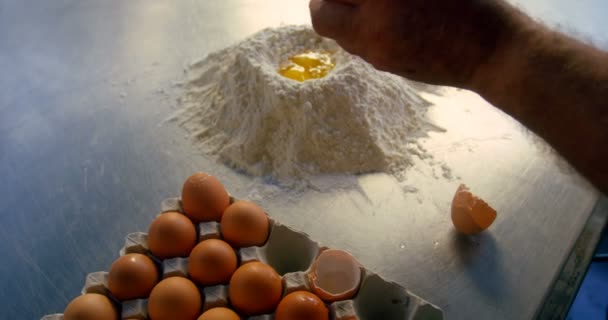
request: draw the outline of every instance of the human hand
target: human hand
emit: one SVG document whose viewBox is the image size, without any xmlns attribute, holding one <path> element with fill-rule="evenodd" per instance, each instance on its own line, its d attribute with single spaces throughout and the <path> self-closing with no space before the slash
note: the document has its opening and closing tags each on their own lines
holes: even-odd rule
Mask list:
<svg viewBox="0 0 608 320">
<path fill-rule="evenodd" d="M 496 59 L 490 59 L 508 37 L 510 23 L 509 19 L 514 9 L 501 0 L 315 0 L 311 0 L 309 5 L 314 29 L 318 34 L 334 39 L 348 52 L 360 56 L 380 70 L 391 72 L 415 80 L 435 84 L 469 88 L 478 69 Z"/>
</svg>

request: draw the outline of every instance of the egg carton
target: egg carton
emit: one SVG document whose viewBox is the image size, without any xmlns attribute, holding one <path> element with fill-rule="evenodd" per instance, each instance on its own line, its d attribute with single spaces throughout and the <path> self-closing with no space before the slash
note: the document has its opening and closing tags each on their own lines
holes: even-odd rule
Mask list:
<svg viewBox="0 0 608 320">
<path fill-rule="evenodd" d="M 393 282 L 387 281 L 369 270 L 362 268 L 361 280 L 356 296 L 350 299 L 328 303 L 331 320 L 439 320 L 445 318 L 441 309 Z M 327 248 L 312 240 L 307 234 L 296 231 L 270 218 L 270 232 L 268 240 L 263 246 L 241 248 L 236 250 L 240 265 L 252 261 L 260 261 L 273 267 L 282 278 L 283 286 L 283 296 L 296 291 L 312 291 L 308 276 L 314 262 L 320 253 Z M 120 311 L 121 319 L 133 319 L 148 320 L 147 299 L 139 299 L 120 302 L 112 296 L 108 288 L 108 272 L 101 271 L 87 274 L 81 294 L 96 293 L 108 296 Z M 187 277 L 188 258 L 181 257 L 162 260 L 152 256 L 147 244 L 147 234 L 143 232 L 137 232 L 126 235 L 124 245 L 119 252 L 120 256 L 131 253 L 146 254 L 155 261 L 160 275 L 164 278 L 175 276 Z M 230 307 L 227 284 L 205 287 L 199 286 L 203 301 L 202 312 L 215 307 Z M 221 230 L 218 222 L 203 222 L 196 226 L 199 242 L 208 239 L 221 239 Z M 180 198 L 168 198 L 161 203 L 161 214 L 172 211 L 183 212 Z M 272 314 L 242 318 L 246 320 L 270 320 L 274 318 Z M 63 314 L 52 314 L 44 316 L 41 320 L 63 320 Z M 229 202 L 233 203 L 235 199 L 231 197 Z"/>
</svg>

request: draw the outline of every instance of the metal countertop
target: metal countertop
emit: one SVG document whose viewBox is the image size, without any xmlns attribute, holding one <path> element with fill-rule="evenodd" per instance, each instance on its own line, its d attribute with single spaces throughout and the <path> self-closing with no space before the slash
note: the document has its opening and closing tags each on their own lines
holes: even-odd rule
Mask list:
<svg viewBox="0 0 608 320">
<path fill-rule="evenodd" d="M 429 119 L 447 130 L 443 133 L 433 133 L 423 143 L 436 159 L 451 168 L 453 179 L 445 179 L 438 167 L 421 161 L 407 172 L 407 182 L 418 190 L 406 194 L 392 177 L 383 174 L 319 178 L 312 181 L 321 188 L 294 192 L 266 186 L 261 194 L 261 181 L 238 173 L 201 154 L 175 124 L 164 122 L 176 109 L 174 84 L 182 80 L 184 67 L 208 53 L 238 41 L 267 26 L 309 23 L 307 0 L 281 1 L 171 1 L 149 0 L 113 1 L 18 1 L 0 0 L 0 178 L 0 245 L 3 317 L 10 319 L 36 319 L 47 313 L 61 312 L 68 301 L 80 292 L 86 273 L 109 269 L 128 232 L 145 231 L 158 211 L 161 199 L 178 195 L 184 178 L 200 169 L 218 176 L 233 195 L 258 201 L 273 217 L 329 246 L 351 251 L 365 266 L 441 307 L 449 319 L 525 319 L 533 317 L 541 308 L 598 201 L 598 193 L 535 136 L 473 94 L 446 88 L 441 96 L 427 95 L 436 105 L 429 109 Z M 449 215 L 450 202 L 457 185 L 462 182 L 495 207 L 500 215 L 488 232 L 474 238 L 462 238 L 453 231 Z M 549 21 L 566 23 L 592 36 L 605 34 L 606 26 L 599 12 L 606 12 L 606 4 L 598 0 L 576 3 L 548 1 L 526 2 L 528 10 Z M 343 179 L 349 187 L 320 191 L 328 179 Z M 605 224 L 605 215 L 593 224 Z"/>
</svg>

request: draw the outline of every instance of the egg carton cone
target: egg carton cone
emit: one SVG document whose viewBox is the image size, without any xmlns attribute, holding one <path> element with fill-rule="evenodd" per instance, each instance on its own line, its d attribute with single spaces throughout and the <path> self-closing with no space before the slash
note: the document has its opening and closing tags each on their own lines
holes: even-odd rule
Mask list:
<svg viewBox="0 0 608 320">
<path fill-rule="evenodd" d="M 267 315 L 260 315 L 247 318 L 245 319 L 250 320 L 272 320 L 274 319 L 274 315 L 270 314 L 265 314 Z"/>
<path fill-rule="evenodd" d="M 212 221 L 211 222 L 207 222 L 199 223 L 197 227 L 198 227 L 198 234 L 199 242 L 210 239 L 221 239 L 221 232 L 220 225 L 218 222 Z"/>
<path fill-rule="evenodd" d="M 130 300 L 122 302 L 121 319 L 145 320 L 148 319 L 147 304 L 147 299 L 136 299 L 134 300 Z"/>
<path fill-rule="evenodd" d="M 81 294 L 92 293 L 96 293 L 104 295 L 109 295 L 108 282 L 108 272 L 104 271 L 100 271 L 87 274 L 85 280 L 85 284 L 82 290 L 81 289 Z"/>
<path fill-rule="evenodd" d="M 330 305 L 330 311 L 334 320 L 377 319 L 399 319 L 416 320 L 429 319 L 427 320 L 443 319 L 443 314 L 440 309 L 406 290 L 402 287 L 395 283 L 386 281 L 377 274 L 367 273 L 362 282 L 358 294 L 353 299 L 335 302 Z"/>
<path fill-rule="evenodd" d="M 214 286 L 210 286 L 202 288 L 203 304 L 203 312 L 213 308 L 220 307 L 229 307 L 229 287 L 226 285 L 218 285 Z"/>
<path fill-rule="evenodd" d="M 123 247 L 119 252 L 119 255 L 122 256 L 126 254 L 134 253 L 147 254 L 149 251 L 147 240 L 148 235 L 144 232 L 137 232 L 128 234 L 125 238 L 125 243 Z"/>
<path fill-rule="evenodd" d="M 393 282 L 388 281 L 359 265 L 360 271 L 359 282 L 353 296 L 342 300 L 325 302 L 332 320 L 442 320 L 444 316 L 441 309 Z M 265 244 L 261 246 L 240 248 L 236 250 L 240 265 L 254 261 L 260 261 L 273 267 L 282 278 L 283 296 L 296 291 L 315 292 L 310 281 L 315 262 L 324 251 L 330 249 L 313 240 L 305 233 L 296 231 L 270 218 L 270 233 Z M 148 255 L 155 261 L 160 275 L 164 278 L 173 276 L 188 277 L 188 257 L 179 257 L 162 260 L 151 254 L 147 245 L 147 234 L 143 232 L 135 232 L 127 235 L 120 255 L 131 253 L 139 253 Z M 148 320 L 147 299 L 139 299 L 120 302 L 112 296 L 108 288 L 108 272 L 98 271 L 87 275 L 82 293 L 99 293 L 108 296 L 121 310 L 121 319 L 133 319 Z M 230 307 L 228 284 L 211 286 L 198 286 L 203 300 L 201 313 L 214 307 Z M 199 241 L 210 239 L 222 239 L 220 224 L 216 222 L 204 222 L 197 225 Z M 161 214 L 167 212 L 183 212 L 180 198 L 168 198 L 161 203 Z M 241 318 L 245 320 L 271 320 L 275 318 L 272 313 Z M 63 320 L 62 313 L 43 316 L 43 320 Z M 230 203 L 237 201 L 231 197 Z"/>
<path fill-rule="evenodd" d="M 175 276 L 188 277 L 188 258 L 176 257 L 178 258 L 165 259 L 162 263 L 162 278 L 165 279 L 169 277 Z"/>
</svg>

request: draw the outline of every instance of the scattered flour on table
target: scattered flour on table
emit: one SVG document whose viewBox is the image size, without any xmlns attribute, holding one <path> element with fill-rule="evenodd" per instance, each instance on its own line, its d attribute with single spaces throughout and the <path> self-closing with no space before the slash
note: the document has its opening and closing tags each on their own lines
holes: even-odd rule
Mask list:
<svg viewBox="0 0 608 320">
<path fill-rule="evenodd" d="M 406 169 L 413 164 L 413 157 L 433 159 L 418 141 L 430 130 L 439 130 L 424 119 L 428 103 L 417 94 L 416 84 L 394 75 L 378 71 L 361 59 L 345 52 L 333 41 L 320 37 L 305 25 L 265 29 L 237 44 L 210 54 L 202 61 L 192 64 L 187 71 L 188 79 L 184 85 L 185 93 L 179 101 L 181 109 L 172 118 L 188 131 L 206 153 L 218 156 L 222 162 L 254 176 L 269 176 L 279 181 L 304 178 L 311 175 L 386 172 L 402 180 Z M 335 68 L 324 78 L 301 82 L 282 77 L 277 71 L 280 63 L 305 50 L 327 51 L 334 52 Z"/>
</svg>

